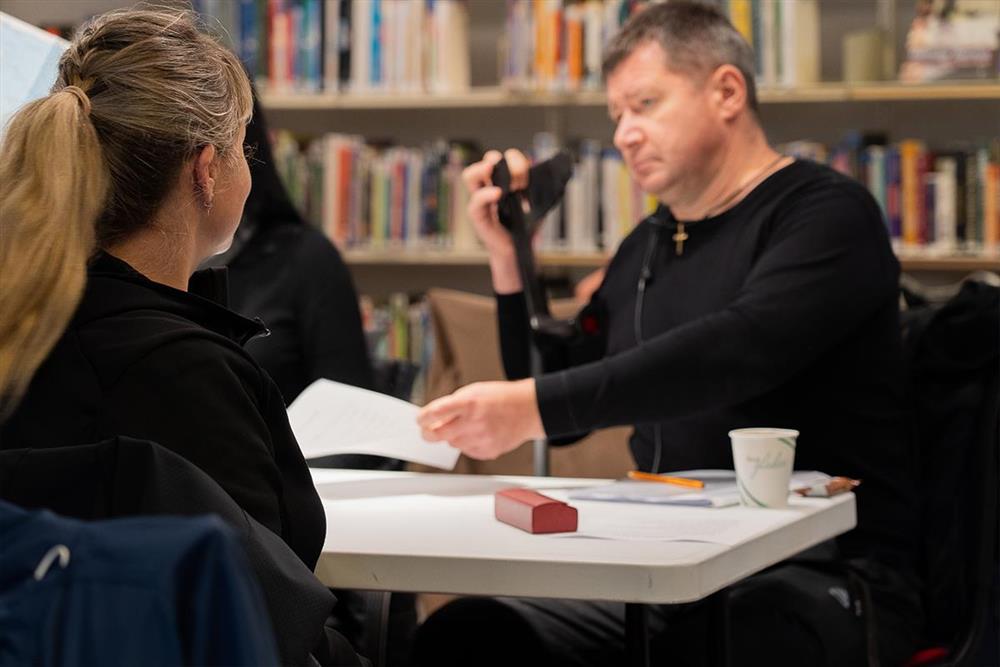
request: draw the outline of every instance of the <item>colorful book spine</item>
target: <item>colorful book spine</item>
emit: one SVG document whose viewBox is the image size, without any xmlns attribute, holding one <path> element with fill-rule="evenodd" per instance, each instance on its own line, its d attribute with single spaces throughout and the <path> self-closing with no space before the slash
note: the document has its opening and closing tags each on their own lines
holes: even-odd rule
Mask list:
<svg viewBox="0 0 1000 667">
<path fill-rule="evenodd" d="M 935 234 L 935 248 L 943 254 L 950 254 L 955 252 L 957 248 L 956 240 L 957 222 L 957 167 L 955 158 L 948 156 L 940 156 L 935 160 L 934 170 L 936 177 L 936 195 L 933 218 Z"/>
<path fill-rule="evenodd" d="M 968 250 L 973 250 L 977 248 L 982 237 L 981 212 L 982 204 L 981 191 L 978 177 L 979 173 L 977 156 L 973 153 L 967 153 L 965 157 L 965 193 L 966 197 L 964 247 Z"/>
<path fill-rule="evenodd" d="M 367 0 L 370 13 L 370 27 L 371 31 L 369 44 L 370 54 L 370 66 L 368 86 L 376 89 L 383 84 L 383 71 L 384 65 L 382 55 L 382 46 L 384 39 L 382 15 L 382 0 Z"/>
<path fill-rule="evenodd" d="M 727 5 L 729 19 L 732 24 L 741 34 L 747 41 L 751 47 L 755 46 L 754 42 L 753 19 L 753 5 L 750 0 L 728 0 Z"/>
<path fill-rule="evenodd" d="M 902 240 L 905 246 L 917 246 L 920 238 L 921 214 L 922 207 L 921 198 L 921 165 L 924 148 L 921 142 L 914 140 L 904 140 L 899 147 L 900 157 Z"/>
<path fill-rule="evenodd" d="M 865 183 L 879 205 L 887 228 L 891 237 L 891 229 L 889 224 L 886 179 L 886 149 L 882 146 L 868 146 L 863 153 L 863 162 L 865 166 Z"/>
<path fill-rule="evenodd" d="M 252 80 L 256 80 L 260 67 L 259 59 L 260 47 L 260 26 L 258 18 L 257 0 L 239 0 L 239 47 L 238 54 Z"/>
<path fill-rule="evenodd" d="M 984 251 L 990 254 L 996 254 L 1000 249 L 1000 161 L 995 156 L 992 160 L 987 153 L 984 157 L 986 161 L 982 171 L 983 193 L 983 222 L 984 226 L 983 239 Z"/>
<path fill-rule="evenodd" d="M 764 63 L 763 56 L 765 40 L 764 31 L 763 0 L 750 0 L 751 26 L 751 32 L 750 43 L 754 50 L 755 62 L 755 75 L 759 86 L 763 85 L 764 67 Z"/>
</svg>

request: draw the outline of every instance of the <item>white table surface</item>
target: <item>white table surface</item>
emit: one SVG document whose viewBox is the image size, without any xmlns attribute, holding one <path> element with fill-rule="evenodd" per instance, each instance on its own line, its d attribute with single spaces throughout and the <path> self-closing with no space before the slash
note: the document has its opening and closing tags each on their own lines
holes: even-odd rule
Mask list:
<svg viewBox="0 0 1000 667">
<path fill-rule="evenodd" d="M 483 476 L 313 469 L 313 477 L 327 513 L 327 538 L 315 574 L 329 586 L 354 589 L 607 600 L 646 603 L 677 603 L 695 601 L 816 544 L 850 530 L 857 523 L 853 493 L 831 498 L 793 498 L 787 510 L 650 506 L 628 503 L 570 500 L 579 512 L 581 530 L 591 521 L 625 518 L 631 521 L 691 521 L 732 525 L 732 519 L 758 524 L 764 512 L 766 526 L 752 530 L 733 545 L 694 542 L 614 540 L 530 534 L 494 520 L 493 492 L 513 486 L 530 486 L 565 501 L 568 489 L 607 482 L 589 479 Z"/>
</svg>

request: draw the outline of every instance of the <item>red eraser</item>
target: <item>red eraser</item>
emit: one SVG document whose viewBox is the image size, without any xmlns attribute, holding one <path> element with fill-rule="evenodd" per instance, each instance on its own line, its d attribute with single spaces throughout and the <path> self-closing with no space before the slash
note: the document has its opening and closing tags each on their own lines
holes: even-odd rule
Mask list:
<svg viewBox="0 0 1000 667">
<path fill-rule="evenodd" d="M 498 520 L 533 534 L 565 532 L 576 532 L 578 518 L 577 509 L 563 502 L 526 488 L 511 488 L 495 492 L 495 516 Z"/>
</svg>

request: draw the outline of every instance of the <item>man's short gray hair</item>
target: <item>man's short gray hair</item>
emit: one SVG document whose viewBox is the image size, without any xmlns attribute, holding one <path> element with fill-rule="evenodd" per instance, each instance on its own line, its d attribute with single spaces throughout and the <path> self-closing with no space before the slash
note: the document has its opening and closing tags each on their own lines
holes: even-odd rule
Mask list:
<svg viewBox="0 0 1000 667">
<path fill-rule="evenodd" d="M 722 65 L 734 65 L 743 75 L 747 88 L 747 105 L 754 113 L 758 114 L 758 104 L 754 74 L 755 60 L 753 49 L 716 6 L 690 0 L 670 0 L 669 2 L 648 7 L 629 19 L 618 34 L 611 40 L 604 54 L 602 69 L 605 79 L 637 48 L 648 42 L 656 42 L 667 54 L 667 66 L 679 73 L 705 77 Z"/>
</svg>

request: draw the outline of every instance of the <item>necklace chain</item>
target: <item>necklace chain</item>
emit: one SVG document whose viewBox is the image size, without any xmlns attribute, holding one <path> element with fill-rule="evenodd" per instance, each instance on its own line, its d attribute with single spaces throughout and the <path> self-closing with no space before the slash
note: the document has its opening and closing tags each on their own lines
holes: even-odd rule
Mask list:
<svg viewBox="0 0 1000 667">
<path fill-rule="evenodd" d="M 702 219 L 707 219 L 720 212 L 740 194 L 753 185 L 761 178 L 772 168 L 784 159 L 785 155 L 779 154 L 777 158 L 771 161 L 745 181 L 734 191 L 720 203 L 708 210 Z"/>
<path fill-rule="evenodd" d="M 756 172 L 747 180 L 742 183 L 740 187 L 719 204 L 708 210 L 702 219 L 708 219 L 713 215 L 723 210 L 741 193 L 755 184 L 776 165 L 787 157 L 779 154 L 777 158 L 766 165 L 760 170 Z M 676 255 L 679 256 L 683 255 L 684 244 L 690 237 L 685 230 L 685 223 L 682 221 L 677 221 L 675 232 L 672 238 L 676 245 Z"/>
</svg>

